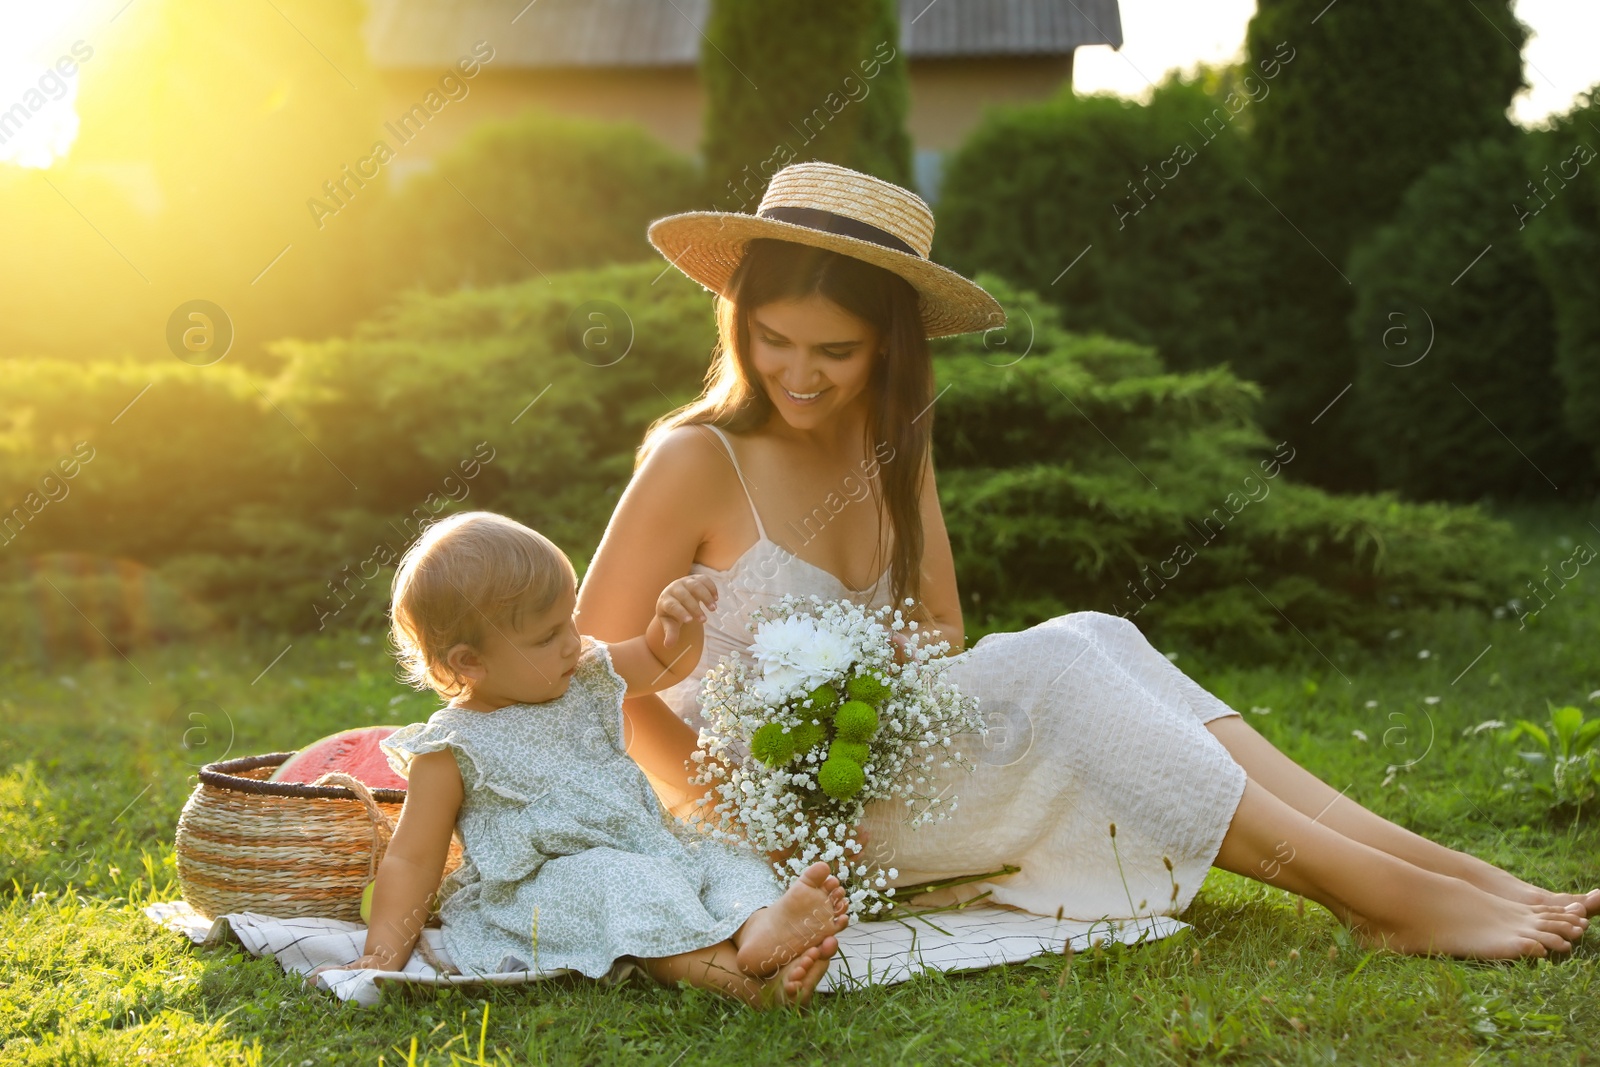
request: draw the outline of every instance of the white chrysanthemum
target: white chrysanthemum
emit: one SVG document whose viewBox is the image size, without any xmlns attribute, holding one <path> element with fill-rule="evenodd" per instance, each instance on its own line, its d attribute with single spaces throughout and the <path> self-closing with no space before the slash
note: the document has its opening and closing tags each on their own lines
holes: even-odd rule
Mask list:
<svg viewBox="0 0 1600 1067">
<path fill-rule="evenodd" d="M 775 705 L 781 703 L 794 693 L 803 688 L 809 688 L 806 674 L 792 665 L 769 663 L 765 668 L 762 678 L 754 683 L 755 691 L 764 704 Z"/>
<path fill-rule="evenodd" d="M 761 693 L 768 701 L 776 702 L 799 689 L 811 689 L 844 673 L 858 657 L 858 649 L 848 635 L 823 625 L 809 616 L 795 615 L 765 622 L 758 627 L 750 648 L 751 656 L 762 665 L 764 685 Z"/>
<path fill-rule="evenodd" d="M 758 626 L 749 650 L 754 659 L 768 670 L 777 665 L 793 666 L 796 659 L 808 644 L 818 639 L 819 631 L 816 620 L 807 616 L 795 615 L 790 617 L 767 621 Z"/>
<path fill-rule="evenodd" d="M 811 643 L 797 650 L 791 664 L 809 675 L 808 688 L 812 688 L 831 678 L 844 674 L 859 655 L 854 643 L 845 635 L 828 630 L 819 630 Z"/>
</svg>

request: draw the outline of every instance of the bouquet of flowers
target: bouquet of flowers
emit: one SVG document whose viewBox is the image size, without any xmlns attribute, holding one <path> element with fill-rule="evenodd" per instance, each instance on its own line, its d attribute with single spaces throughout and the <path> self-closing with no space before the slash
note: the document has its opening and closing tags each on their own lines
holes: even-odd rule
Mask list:
<svg viewBox="0 0 1600 1067">
<path fill-rule="evenodd" d="M 987 733 L 973 698 L 941 679 L 948 641 L 928 642 L 897 608 L 866 609 L 850 601 L 788 595 L 752 616 L 754 668 L 737 659 L 713 666 L 702 682 L 700 702 L 707 723 L 692 759 L 701 766 L 693 779 L 718 797 L 704 820 L 716 838 L 745 841 L 765 852 L 790 851 L 788 861 L 775 867 L 789 881 L 818 859 L 831 863 L 846 890 L 852 919 L 891 906 L 894 887 L 884 888 L 899 872 L 850 862 L 865 848 L 851 835 L 870 800 L 902 800 L 911 826 L 921 825 L 954 809 L 957 801 L 930 795 L 934 767 L 972 766 L 953 743 L 958 735 Z M 896 634 L 903 635 L 904 659 L 896 655 Z"/>
</svg>

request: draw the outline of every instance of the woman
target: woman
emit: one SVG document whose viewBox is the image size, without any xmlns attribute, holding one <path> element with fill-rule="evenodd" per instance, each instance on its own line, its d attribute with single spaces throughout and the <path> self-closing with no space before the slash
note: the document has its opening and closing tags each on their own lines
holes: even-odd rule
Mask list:
<svg viewBox="0 0 1600 1067">
<path fill-rule="evenodd" d="M 627 701 L 630 749 L 680 815 L 702 794 L 684 770 L 700 725 L 695 695 L 701 675 L 726 654 L 746 648 L 749 612 L 785 592 L 851 598 L 873 606 L 915 598 L 917 619 L 952 644 L 947 678 L 979 697 L 990 722 L 1008 735 L 979 754 L 976 768 L 934 783 L 959 803 L 950 818 L 909 831 L 892 807 L 869 807 L 863 828 L 874 857 L 899 869 L 898 885 L 1019 865 L 1021 872 L 963 886 L 962 896 L 989 890 L 995 902 L 1082 919 L 1183 913 L 1213 864 L 1316 900 L 1367 943 L 1406 952 L 1497 958 L 1568 952 L 1600 907 L 1600 888 L 1582 896 L 1547 892 L 1471 856 L 1440 846 L 1372 814 L 1303 770 L 1148 644 L 1132 621 L 1099 612 L 1072 612 L 1018 633 L 990 634 L 966 651 L 952 554 L 939 506 L 930 449 L 934 394 L 927 338 L 997 327 L 1004 315 L 989 293 L 928 259 L 934 223 L 926 203 L 905 189 L 845 168 L 814 162 L 789 165 L 774 176 L 756 214 L 694 212 L 655 220 L 649 238 L 677 267 L 716 294 L 720 342 L 703 396 L 653 424 L 579 594 L 584 631 L 609 640 L 637 632 L 653 609 L 652 591 L 684 573 L 710 574 L 720 593 L 698 669 L 673 690 Z"/>
</svg>

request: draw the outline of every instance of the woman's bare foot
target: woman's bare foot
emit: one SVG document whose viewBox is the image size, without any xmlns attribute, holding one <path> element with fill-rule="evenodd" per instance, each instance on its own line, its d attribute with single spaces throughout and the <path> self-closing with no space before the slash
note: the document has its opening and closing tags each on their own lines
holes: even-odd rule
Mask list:
<svg viewBox="0 0 1600 1067">
<path fill-rule="evenodd" d="M 737 964 L 746 973 L 763 979 L 843 928 L 844 893 L 838 879 L 825 861 L 818 861 L 806 869 L 777 902 L 755 912 L 733 937 L 737 950 Z"/>
<path fill-rule="evenodd" d="M 1454 875 L 1487 892 L 1505 899 L 1532 905 L 1549 905 L 1564 909 L 1573 904 L 1581 904 L 1585 916 L 1600 915 L 1600 887 L 1585 894 L 1560 893 L 1544 889 L 1522 880 L 1502 869 L 1479 859 L 1467 856 L 1471 863 L 1464 865 L 1466 869 Z"/>
<path fill-rule="evenodd" d="M 1472 855 L 1444 846 L 1396 825 L 1343 796 L 1290 759 L 1236 715 L 1213 719 L 1205 725 L 1247 772 L 1253 784 L 1258 784 L 1285 804 L 1346 838 L 1385 852 L 1419 868 L 1465 881 L 1492 895 L 1529 905 L 1552 905 L 1563 908 L 1574 903 L 1582 904 L 1586 917 L 1600 914 L 1600 888 L 1579 894 L 1553 892 L 1531 884 Z M 1275 870 L 1282 860 L 1268 851 L 1267 863 Z"/>
<path fill-rule="evenodd" d="M 1384 915 L 1363 916 L 1351 911 L 1346 918 L 1353 934 L 1366 946 L 1419 955 L 1437 954 L 1465 958 L 1516 958 L 1569 952 L 1588 924 L 1580 903 L 1565 908 L 1507 900 L 1461 880 L 1432 872 L 1422 872 L 1428 884 L 1426 895 L 1394 894 Z"/>
<path fill-rule="evenodd" d="M 816 987 L 827 970 L 830 960 L 837 950 L 838 942 L 834 936 L 828 935 L 819 943 L 808 948 L 786 966 L 780 968 L 780 973 L 767 980 L 763 988 L 761 1007 L 791 1006 L 802 1007 L 809 1005 Z"/>
<path fill-rule="evenodd" d="M 1423 867 L 1318 823 L 1249 779 L 1216 858 L 1217 865 L 1322 903 L 1365 944 L 1413 954 L 1439 954 L 1467 958 L 1515 958 L 1568 952 L 1589 924 L 1579 901 L 1563 907 L 1507 900 L 1460 878 Z"/>
</svg>

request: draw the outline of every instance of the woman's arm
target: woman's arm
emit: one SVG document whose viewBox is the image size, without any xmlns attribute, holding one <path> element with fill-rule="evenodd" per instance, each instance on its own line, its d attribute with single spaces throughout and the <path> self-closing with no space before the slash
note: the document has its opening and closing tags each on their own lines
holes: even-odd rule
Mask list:
<svg viewBox="0 0 1600 1067">
<path fill-rule="evenodd" d="M 404 968 L 427 921 L 433 896 L 439 888 L 464 789 L 454 754 L 447 750 L 416 755 L 409 768 L 407 794 L 396 830 L 378 868 L 372 896 L 368 932 L 361 957 L 339 969 L 371 968 L 397 971 Z M 319 967 L 306 978 L 330 967 Z"/>
<path fill-rule="evenodd" d="M 638 469 L 619 500 L 578 592 L 577 612 L 581 631 L 607 642 L 621 642 L 645 632 L 655 614 L 656 595 L 673 580 L 687 574 L 705 538 L 709 517 L 717 514 L 732 475 L 726 457 L 703 429 L 683 426 L 667 434 Z M 694 810 L 693 802 L 708 790 L 689 782 L 688 758 L 696 750 L 697 734 L 655 694 L 632 697 L 623 702 L 628 752 L 644 769 L 666 805 L 682 818 Z"/>
<path fill-rule="evenodd" d="M 924 550 L 921 568 L 922 591 L 920 609 L 914 617 L 919 623 L 919 632 L 928 628 L 950 643 L 950 655 L 962 651 L 965 646 L 964 625 L 951 546 L 938 497 L 931 457 L 925 466 L 920 496 L 920 508 L 923 524 Z"/>
</svg>

